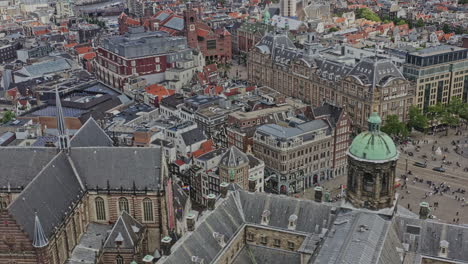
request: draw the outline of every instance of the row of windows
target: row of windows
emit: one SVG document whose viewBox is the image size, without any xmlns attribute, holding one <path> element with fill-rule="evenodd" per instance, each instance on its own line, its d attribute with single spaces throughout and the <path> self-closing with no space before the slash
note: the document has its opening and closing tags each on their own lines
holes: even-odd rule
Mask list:
<svg viewBox="0 0 468 264">
<path fill-rule="evenodd" d="M 265 245 L 268 244 L 268 237 L 265 235 L 261 235 L 260 238 L 260 243 Z M 282 241 L 283 240 L 275 238 L 273 241 L 273 245 L 276 247 L 281 247 Z M 248 233 L 247 234 L 247 240 L 250 241 L 255 241 L 255 234 L 250 232 Z M 287 241 L 287 245 L 290 250 L 294 250 L 295 247 L 295 243 L 292 241 Z"/>
<path fill-rule="evenodd" d="M 148 198 L 145 198 L 142 203 L 143 205 L 143 219 L 145 222 L 149 222 L 154 221 L 153 204 L 152 200 Z M 103 198 L 99 197 L 98 196 L 95 200 L 96 219 L 102 221 L 103 221 L 107 220 L 106 213 L 106 206 Z M 122 197 L 118 199 L 118 204 L 119 212 L 127 211 L 125 212 L 130 213 L 129 208 L 129 203 L 127 199 L 123 197 Z"/>
</svg>

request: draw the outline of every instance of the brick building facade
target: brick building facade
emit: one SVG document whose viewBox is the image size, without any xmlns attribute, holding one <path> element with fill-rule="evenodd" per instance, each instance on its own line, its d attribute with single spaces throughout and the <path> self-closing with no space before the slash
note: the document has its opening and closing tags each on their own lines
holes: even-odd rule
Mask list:
<svg viewBox="0 0 468 264">
<path fill-rule="evenodd" d="M 115 88 L 123 89 L 132 77 L 140 76 L 146 79 L 148 83 L 153 83 L 165 81 L 165 70 L 176 67 L 176 62 L 182 60 L 192 60 L 192 50 L 187 45 L 185 37 L 170 37 L 166 32 L 145 32 L 141 26 L 136 28 L 129 28 L 129 32 L 122 36 L 113 36 L 103 40 L 96 53 L 96 74 L 98 79 L 105 83 L 110 85 Z"/>
<path fill-rule="evenodd" d="M 187 38 L 188 46 L 192 48 L 199 49 L 205 57 L 206 61 L 230 62 L 232 58 L 232 49 L 231 34 L 224 28 L 213 29 L 198 19 L 197 11 L 193 8 L 192 4 L 187 4 L 187 9 L 183 12 L 185 34 Z"/>
</svg>

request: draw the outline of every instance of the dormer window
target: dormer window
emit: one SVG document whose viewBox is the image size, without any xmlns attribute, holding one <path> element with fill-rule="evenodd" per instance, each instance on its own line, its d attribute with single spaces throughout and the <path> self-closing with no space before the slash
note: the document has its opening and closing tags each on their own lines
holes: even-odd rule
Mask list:
<svg viewBox="0 0 468 264">
<path fill-rule="evenodd" d="M 264 225 L 268 225 L 269 223 L 270 216 L 271 212 L 268 210 L 264 210 L 266 211 L 263 211 L 262 215 L 262 219 L 261 224 Z"/>
</svg>

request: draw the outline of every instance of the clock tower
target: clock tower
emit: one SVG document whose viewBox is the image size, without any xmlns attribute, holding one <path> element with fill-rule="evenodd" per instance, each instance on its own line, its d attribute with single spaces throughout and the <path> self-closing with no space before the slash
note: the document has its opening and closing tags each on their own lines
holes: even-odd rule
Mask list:
<svg viewBox="0 0 468 264">
<path fill-rule="evenodd" d="M 197 14 L 193 7 L 192 3 L 188 2 L 186 5 L 186 9 L 183 13 L 184 17 L 184 27 L 186 38 L 187 38 L 188 46 L 192 48 L 198 48 L 198 42 L 196 30 L 197 16 Z"/>
</svg>

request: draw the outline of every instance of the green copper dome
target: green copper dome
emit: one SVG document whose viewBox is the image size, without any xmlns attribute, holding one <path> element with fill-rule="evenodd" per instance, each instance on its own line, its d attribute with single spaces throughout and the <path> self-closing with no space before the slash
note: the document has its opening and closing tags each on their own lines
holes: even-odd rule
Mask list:
<svg viewBox="0 0 468 264">
<path fill-rule="evenodd" d="M 392 139 L 385 133 L 380 131 L 380 128 L 382 121 L 378 114 L 374 112 L 371 115 L 368 120 L 368 131 L 363 132 L 356 137 L 351 144 L 349 148 L 349 154 L 356 158 L 371 161 L 383 161 L 395 159 L 398 157 L 397 149 Z"/>
</svg>

